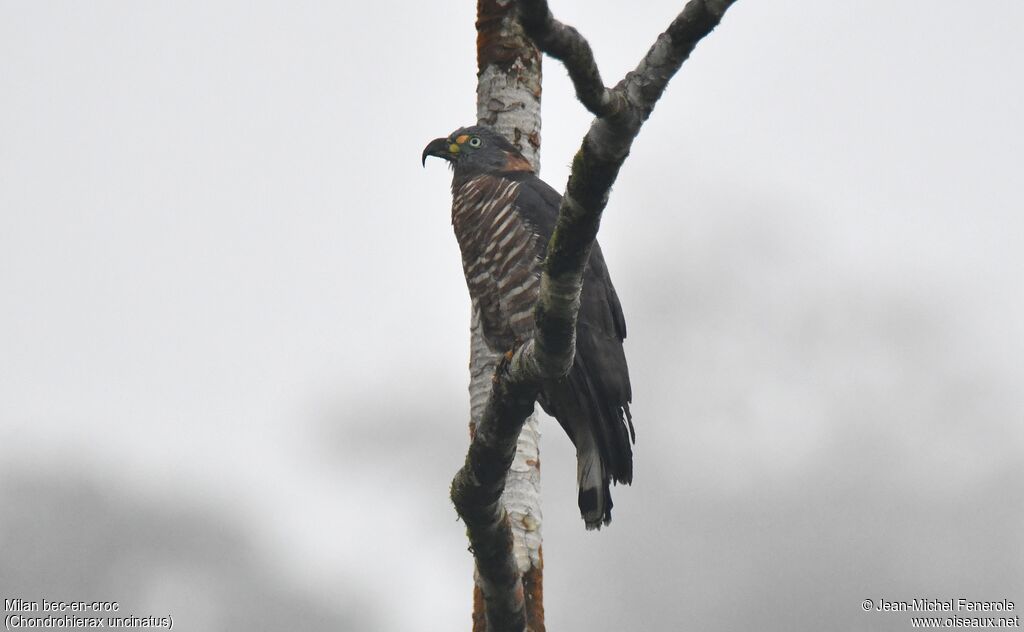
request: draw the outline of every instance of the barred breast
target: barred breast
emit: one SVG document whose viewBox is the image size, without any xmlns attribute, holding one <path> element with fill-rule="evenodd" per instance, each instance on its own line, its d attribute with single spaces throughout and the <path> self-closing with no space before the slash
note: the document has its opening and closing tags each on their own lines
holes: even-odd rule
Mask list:
<svg viewBox="0 0 1024 632">
<path fill-rule="evenodd" d="M 539 238 L 514 207 L 520 181 L 489 175 L 481 175 L 468 180 L 453 188 L 452 222 L 461 251 L 464 270 L 470 295 L 480 312 L 484 337 L 492 351 L 503 352 L 533 335 L 533 309 L 539 290 Z"/>
</svg>

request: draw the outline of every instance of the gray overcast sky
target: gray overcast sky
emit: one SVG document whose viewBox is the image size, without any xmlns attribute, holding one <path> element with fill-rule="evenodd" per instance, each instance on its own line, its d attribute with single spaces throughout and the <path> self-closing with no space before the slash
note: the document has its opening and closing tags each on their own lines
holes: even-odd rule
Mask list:
<svg viewBox="0 0 1024 632">
<path fill-rule="evenodd" d="M 169 612 L 189 631 L 277 628 L 398 630 L 467 629 L 472 563 L 446 493 L 466 446 L 468 301 L 449 215 L 449 174 L 439 162 L 419 167 L 424 144 L 474 119 L 474 3 L 162 2 L 0 2 L 0 429 L 2 435 L 0 559 L 0 593 L 9 596 L 117 599 L 138 611 Z M 585 533 L 576 513 L 572 448 L 555 424 L 544 424 L 545 546 L 548 623 L 552 629 L 905 630 L 906 615 L 861 612 L 863 598 L 1024 599 L 1024 345 L 1022 143 L 1023 5 L 1019 1 L 844 3 L 740 1 L 677 75 L 642 132 L 614 190 L 599 236 L 625 309 L 637 431 L 635 485 L 616 492 L 616 523 L 599 534 Z M 631 68 L 684 3 L 660 0 L 625 9 L 623 3 L 551 0 L 553 12 L 588 36 L 609 84 Z M 545 60 L 543 177 L 559 189 L 588 121 L 559 64 Z"/>
</svg>

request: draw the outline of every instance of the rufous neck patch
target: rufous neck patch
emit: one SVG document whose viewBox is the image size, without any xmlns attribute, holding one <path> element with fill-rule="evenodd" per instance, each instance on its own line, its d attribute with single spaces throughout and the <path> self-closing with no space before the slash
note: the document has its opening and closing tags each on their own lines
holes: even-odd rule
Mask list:
<svg viewBox="0 0 1024 632">
<path fill-rule="evenodd" d="M 525 171 L 532 172 L 533 169 L 530 163 L 523 157 L 521 155 L 506 153 L 506 162 L 504 168 L 505 171 Z"/>
</svg>

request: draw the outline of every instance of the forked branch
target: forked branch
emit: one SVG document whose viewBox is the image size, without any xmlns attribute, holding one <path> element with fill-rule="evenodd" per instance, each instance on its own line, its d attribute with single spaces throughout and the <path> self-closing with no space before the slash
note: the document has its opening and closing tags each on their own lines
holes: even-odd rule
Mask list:
<svg viewBox="0 0 1024 632">
<path fill-rule="evenodd" d="M 512 540 L 507 517 L 499 500 L 523 422 L 531 414 L 542 381 L 565 377 L 573 363 L 577 319 L 584 272 L 610 190 L 638 132 L 670 80 L 701 39 L 713 30 L 734 0 L 690 0 L 633 71 L 612 88 L 604 87 L 589 44 L 575 29 L 554 19 L 545 0 L 519 0 L 520 19 L 524 29 L 540 50 L 565 63 L 581 103 L 596 116 L 573 161 L 572 169 L 542 270 L 540 293 L 535 310 L 535 336 L 517 349 L 498 366 L 486 409 L 478 424 L 464 464 L 453 480 L 451 495 L 457 511 L 465 523 L 485 599 L 489 632 L 524 631 L 526 622 L 522 585 L 512 553 Z"/>
</svg>

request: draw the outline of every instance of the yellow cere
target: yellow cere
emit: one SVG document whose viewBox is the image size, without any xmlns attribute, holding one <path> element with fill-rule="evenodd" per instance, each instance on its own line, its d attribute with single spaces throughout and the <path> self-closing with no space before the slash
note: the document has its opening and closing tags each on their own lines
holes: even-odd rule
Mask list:
<svg viewBox="0 0 1024 632">
<path fill-rule="evenodd" d="M 463 135 L 458 136 L 455 140 L 457 144 L 461 144 L 460 145 L 465 143 L 469 138 L 469 135 Z"/>
<path fill-rule="evenodd" d="M 458 153 L 460 149 L 459 145 L 452 143 L 454 144 L 450 144 L 449 149 L 450 153 Z"/>
</svg>

